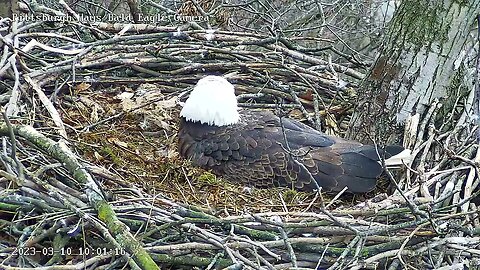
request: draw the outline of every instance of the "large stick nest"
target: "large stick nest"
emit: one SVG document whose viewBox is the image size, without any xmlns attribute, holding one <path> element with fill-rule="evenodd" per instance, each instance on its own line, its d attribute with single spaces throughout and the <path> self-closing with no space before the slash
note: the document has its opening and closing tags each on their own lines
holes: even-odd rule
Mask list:
<svg viewBox="0 0 480 270">
<path fill-rule="evenodd" d="M 330 267 L 334 269 L 390 267 L 395 270 L 397 266 L 446 267 L 476 264 L 480 253 L 477 206 L 474 200 L 478 192 L 478 156 L 474 136 L 476 128 L 467 122 L 472 97 L 462 97 L 446 111 L 437 101 L 422 118 L 411 118 L 405 132 L 405 145 L 412 149 L 415 157 L 404 172 L 389 177 L 387 182 L 396 181 L 397 188 L 389 192 L 385 185 L 375 193 L 362 196 L 300 193 L 288 189 L 252 190 L 226 182 L 207 172 L 192 167 L 176 154 L 176 137 L 179 102 L 183 101 L 197 80 L 207 74 L 225 75 L 235 86 L 242 106 L 272 109 L 300 119 L 328 133 L 340 135 L 346 130 L 353 109 L 359 82 L 364 76 L 360 62 L 343 65 L 324 60 L 318 50 L 308 49 L 293 39 L 243 32 L 202 30 L 194 23 L 179 27 L 75 22 L 17 21 L 2 18 L 0 25 L 3 52 L 0 61 L 0 102 L 2 106 L 0 170 L 0 269 L 110 269 L 133 268 L 156 269 L 156 265 L 180 268 L 239 268 L 269 269 Z M 36 14 L 64 14 L 57 10 L 34 5 Z M 67 14 L 76 15 L 65 3 L 61 2 Z"/>
</svg>

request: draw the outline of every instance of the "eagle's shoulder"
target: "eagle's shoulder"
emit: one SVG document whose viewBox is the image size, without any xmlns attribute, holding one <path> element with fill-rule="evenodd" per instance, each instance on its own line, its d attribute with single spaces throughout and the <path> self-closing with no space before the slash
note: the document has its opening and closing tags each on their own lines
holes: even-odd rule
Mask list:
<svg viewBox="0 0 480 270">
<path fill-rule="evenodd" d="M 246 110 L 246 109 L 239 110 L 240 120 L 239 124 L 244 127 L 249 127 L 257 126 L 257 128 L 260 128 L 268 126 L 278 126 L 280 121 L 279 122 L 279 117 L 270 111 L 257 109 Z"/>
<path fill-rule="evenodd" d="M 319 131 L 297 120 L 286 117 L 280 117 L 274 114 L 273 112 L 264 110 L 241 110 L 240 112 L 241 122 L 243 124 L 234 128 L 241 128 L 244 135 L 252 135 L 256 137 L 262 136 L 280 143 L 286 147 L 291 147 L 295 148 L 302 147 L 327 147 L 333 145 L 334 141 L 333 137 L 326 135 Z M 256 136 L 255 134 L 261 134 Z"/>
</svg>

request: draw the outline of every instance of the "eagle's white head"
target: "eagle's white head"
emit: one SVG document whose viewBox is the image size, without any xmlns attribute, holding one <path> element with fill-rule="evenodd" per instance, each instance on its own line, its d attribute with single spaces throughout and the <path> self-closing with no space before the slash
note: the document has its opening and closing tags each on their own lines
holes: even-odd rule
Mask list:
<svg viewBox="0 0 480 270">
<path fill-rule="evenodd" d="M 199 121 L 200 123 L 218 126 L 224 126 L 234 124 L 239 121 L 239 116 L 236 98 L 233 85 L 223 78 L 218 76 L 207 76 L 199 80 L 185 103 L 180 115 L 188 121 Z"/>
</svg>

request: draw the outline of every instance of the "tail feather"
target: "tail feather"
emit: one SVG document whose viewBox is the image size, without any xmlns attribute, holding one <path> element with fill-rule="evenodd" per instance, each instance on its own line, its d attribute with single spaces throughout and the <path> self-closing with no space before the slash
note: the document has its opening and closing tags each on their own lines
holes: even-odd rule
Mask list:
<svg viewBox="0 0 480 270">
<path fill-rule="evenodd" d="M 397 154 L 385 160 L 385 165 L 389 168 L 393 168 L 401 166 L 401 165 L 410 163 L 413 157 L 410 149 L 404 149 L 404 150 Z"/>
</svg>

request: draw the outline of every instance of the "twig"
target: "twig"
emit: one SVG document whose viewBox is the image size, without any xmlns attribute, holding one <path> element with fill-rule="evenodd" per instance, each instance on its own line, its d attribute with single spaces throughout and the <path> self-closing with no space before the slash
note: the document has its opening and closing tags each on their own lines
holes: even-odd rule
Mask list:
<svg viewBox="0 0 480 270">
<path fill-rule="evenodd" d="M 474 114 L 478 116 L 480 115 L 480 54 L 477 53 L 476 60 L 476 68 L 475 85 L 474 106 Z M 480 44 L 480 14 L 478 15 L 477 16 L 477 40 L 476 44 Z M 477 143 L 480 143 L 480 129 L 477 129 L 476 138 Z M 476 117 L 476 125 L 480 127 L 480 117 Z"/>
<path fill-rule="evenodd" d="M 283 239 L 288 251 L 290 256 L 290 260 L 294 268 L 298 267 L 297 263 L 297 259 L 295 253 L 286 233 L 284 229 L 280 227 L 278 227 L 278 229 Z"/>
</svg>

